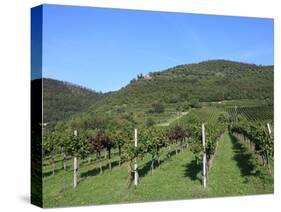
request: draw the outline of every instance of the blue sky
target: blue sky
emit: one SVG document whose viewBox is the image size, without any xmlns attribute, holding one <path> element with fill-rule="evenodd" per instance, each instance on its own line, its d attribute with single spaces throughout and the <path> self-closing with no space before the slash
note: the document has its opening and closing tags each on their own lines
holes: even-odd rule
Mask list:
<svg viewBox="0 0 281 212">
<path fill-rule="evenodd" d="M 162 70 L 180 64 L 194 63 L 211 59 L 227 59 L 257 64 L 272 65 L 274 56 L 273 32 L 274 28 L 273 19 L 202 15 L 189 14 L 130 10 L 106 9 L 87 7 L 80 7 L 49 5 L 44 5 L 43 10 L 43 76 L 67 81 L 88 87 L 95 90 L 104 92 L 117 90 L 126 84 L 139 73 L 145 73 Z"/>
</svg>

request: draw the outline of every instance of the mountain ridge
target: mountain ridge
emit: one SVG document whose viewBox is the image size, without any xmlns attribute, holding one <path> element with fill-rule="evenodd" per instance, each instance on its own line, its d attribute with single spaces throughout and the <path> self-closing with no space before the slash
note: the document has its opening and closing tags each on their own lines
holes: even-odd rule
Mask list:
<svg viewBox="0 0 281 212">
<path fill-rule="evenodd" d="M 139 78 L 141 79 L 133 79 L 128 85 L 113 93 L 105 99 L 107 105 L 111 103 L 116 105 L 129 104 L 139 104 L 145 102 L 150 104 L 156 101 L 167 103 L 174 103 L 196 99 L 200 101 L 215 101 L 239 99 L 256 99 L 262 99 L 266 98 L 273 99 L 273 66 L 261 66 L 224 60 L 212 60 L 194 64 L 180 65 L 158 72 L 154 72 L 150 73 L 152 79 Z"/>
<path fill-rule="evenodd" d="M 174 105 L 180 107 L 195 100 L 201 102 L 209 102 L 242 99 L 259 99 L 273 102 L 273 78 L 274 66 L 265 66 L 238 62 L 226 60 L 209 60 L 198 63 L 178 65 L 161 71 L 153 72 L 149 73 L 149 77 L 140 75 L 125 86 L 116 91 L 101 93 L 96 92 L 92 89 L 87 88 L 72 83 L 46 78 L 43 79 L 44 95 L 44 121 L 51 121 L 55 122 L 69 118 L 83 112 L 93 112 L 101 114 L 106 113 L 120 114 L 133 115 L 127 111 L 138 110 L 149 110 L 144 108 L 149 107 L 156 102 L 166 105 Z"/>
</svg>

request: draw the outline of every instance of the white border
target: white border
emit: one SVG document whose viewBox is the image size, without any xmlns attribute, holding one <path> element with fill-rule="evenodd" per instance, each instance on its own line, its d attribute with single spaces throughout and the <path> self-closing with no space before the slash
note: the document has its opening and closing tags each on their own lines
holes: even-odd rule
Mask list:
<svg viewBox="0 0 281 212">
<path fill-rule="evenodd" d="M 259 17 L 267 17 L 275 19 L 275 134 L 275 195 L 269 195 L 225 198 L 219 198 L 178 201 L 131 204 L 69 208 L 67 210 L 91 211 L 95 210 L 104 211 L 130 211 L 134 210 L 134 212 L 150 210 L 173 211 L 190 211 L 194 210 L 199 211 L 203 210 L 208 211 L 254 211 L 277 211 L 280 196 L 280 167 L 281 155 L 280 134 L 279 130 L 281 121 L 276 118 L 280 116 L 280 98 L 277 97 L 280 92 L 280 58 L 280 40 L 281 36 L 280 29 L 280 6 L 278 0 L 232 0 L 144 0 L 55 0 L 40 1 L 34 0 L 25 1 L 19 0 L 1 1 L 0 36 L 0 95 L 0 140 L 1 144 L 0 151 L 0 162 L 1 166 L 0 175 L 0 211 L 12 210 L 31 211 L 39 210 L 38 208 L 27 203 L 30 187 L 30 167 L 29 163 L 30 157 L 30 146 L 29 142 L 30 136 L 29 130 L 30 118 L 30 101 L 29 97 L 30 83 L 30 8 L 44 3 L 119 8 L 149 10 L 181 12 Z M 64 211 L 67 209 L 54 209 Z"/>
</svg>

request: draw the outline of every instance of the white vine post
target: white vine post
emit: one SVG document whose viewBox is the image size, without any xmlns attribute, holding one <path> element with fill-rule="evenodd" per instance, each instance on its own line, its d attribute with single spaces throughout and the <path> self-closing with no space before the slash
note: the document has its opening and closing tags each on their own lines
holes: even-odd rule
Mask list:
<svg viewBox="0 0 281 212">
<path fill-rule="evenodd" d="M 271 135 L 272 132 L 271 131 L 270 125 L 271 124 L 267 123 L 267 127 L 269 132 L 270 137 Z"/>
<path fill-rule="evenodd" d="M 137 163 L 137 158 L 135 158 L 134 171 L 134 185 L 137 186 L 138 184 L 138 178 Z M 137 129 L 135 129 L 134 134 L 135 149 L 136 147 L 137 149 Z"/>
<path fill-rule="evenodd" d="M 206 185 L 206 154 L 205 139 L 205 127 L 203 123 L 202 125 L 202 137 L 203 153 L 203 186 L 205 189 Z"/>
<path fill-rule="evenodd" d="M 236 123 L 238 119 L 237 116 L 238 118 L 237 109 L 237 105 L 235 105 L 235 119 Z"/>
<path fill-rule="evenodd" d="M 73 163 L 74 169 L 73 168 L 74 172 L 73 175 L 74 173 L 73 186 L 75 189 L 77 185 L 77 179 L 78 165 L 77 157 L 75 155 L 74 160 L 74 165 Z M 77 137 L 77 130 L 74 130 L 74 136 Z"/>
</svg>

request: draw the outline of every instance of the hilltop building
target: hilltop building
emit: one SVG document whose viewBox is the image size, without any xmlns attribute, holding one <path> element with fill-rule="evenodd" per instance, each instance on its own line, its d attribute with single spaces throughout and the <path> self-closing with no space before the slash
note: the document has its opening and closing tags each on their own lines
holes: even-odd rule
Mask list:
<svg viewBox="0 0 281 212">
<path fill-rule="evenodd" d="M 152 79 L 152 76 L 150 74 L 146 74 L 144 77 L 144 79 L 148 80 Z"/>
</svg>

